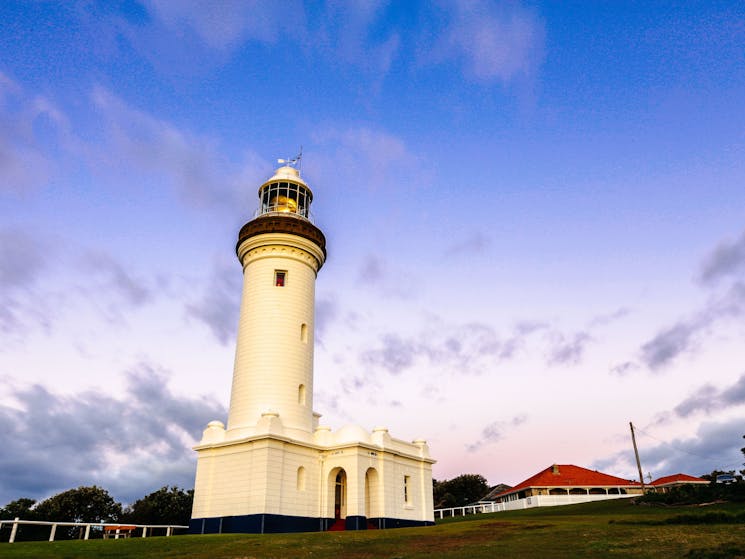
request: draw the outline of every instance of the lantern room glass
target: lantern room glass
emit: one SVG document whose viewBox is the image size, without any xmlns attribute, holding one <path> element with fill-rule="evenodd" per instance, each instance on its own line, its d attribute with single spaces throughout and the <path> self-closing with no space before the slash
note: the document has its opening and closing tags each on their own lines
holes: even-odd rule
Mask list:
<svg viewBox="0 0 745 559">
<path fill-rule="evenodd" d="M 280 213 L 293 214 L 308 219 L 310 214 L 309 207 L 312 199 L 312 195 L 308 189 L 301 185 L 291 182 L 278 181 L 267 184 L 262 189 L 260 193 L 260 214 L 275 213 Z"/>
</svg>

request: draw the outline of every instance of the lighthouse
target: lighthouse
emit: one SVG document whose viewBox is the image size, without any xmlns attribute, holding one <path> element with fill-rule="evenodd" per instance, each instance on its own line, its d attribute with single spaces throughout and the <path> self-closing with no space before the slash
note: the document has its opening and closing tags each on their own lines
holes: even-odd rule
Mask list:
<svg viewBox="0 0 745 559">
<path fill-rule="evenodd" d="M 365 529 L 433 524 L 431 460 L 427 443 L 422 438 L 409 442 L 393 438 L 384 426 L 369 431 L 352 424 L 335 431 L 319 423 L 321 415 L 313 411 L 315 280 L 326 259 L 326 237 L 311 219 L 312 191 L 296 167 L 299 157 L 278 168 L 258 189 L 259 205 L 255 215 L 239 232 L 235 253 L 244 272 L 230 403 L 226 426 L 220 419 L 209 422 L 196 449 L 197 461 L 194 500 L 190 529 L 191 533 L 276 532 Z"/>
<path fill-rule="evenodd" d="M 283 166 L 259 188 L 260 205 L 257 216 L 240 229 L 236 252 L 243 269 L 243 286 L 228 426 L 228 430 L 239 430 L 252 427 L 263 414 L 275 414 L 282 418 L 283 428 L 301 438 L 309 438 L 313 430 L 313 342 L 316 275 L 326 259 L 325 236 L 309 219 L 313 194 L 295 167 Z"/>
</svg>

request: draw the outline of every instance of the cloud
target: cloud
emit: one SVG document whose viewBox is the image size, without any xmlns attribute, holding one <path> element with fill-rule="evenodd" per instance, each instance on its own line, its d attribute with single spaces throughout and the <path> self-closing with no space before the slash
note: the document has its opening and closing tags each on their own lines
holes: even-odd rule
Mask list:
<svg viewBox="0 0 745 559">
<path fill-rule="evenodd" d="M 444 251 L 444 256 L 457 256 L 462 255 L 467 258 L 471 257 L 475 254 L 483 254 L 490 247 L 492 242 L 491 238 L 479 231 L 477 231 L 463 239 L 456 242 L 446 247 Z"/>
<path fill-rule="evenodd" d="M 142 363 L 125 373 L 126 389 L 119 399 L 91 390 L 68 396 L 56 394 L 39 385 L 10 389 L 11 404 L 0 404 L 0 447 L 4 448 L 0 456 L 0 502 L 6 502 L 23 496 L 39 499 L 72 487 L 95 484 L 105 487 L 118 499 L 130 502 L 164 485 L 193 486 L 195 459 L 190 449 L 209 420 L 225 417 L 227 412 L 223 406 L 212 400 L 177 396 L 168 389 L 168 373 L 150 364 Z"/>
<path fill-rule="evenodd" d="M 269 171 L 270 166 L 252 152 L 246 152 L 242 165 L 238 168 L 220 153 L 216 140 L 187 132 L 162 119 L 158 119 L 143 111 L 133 108 L 103 87 L 95 87 L 92 93 L 92 99 L 103 120 L 106 147 L 93 150 L 92 164 L 98 166 L 105 165 L 107 169 L 118 168 L 122 176 L 131 177 L 132 172 L 141 172 L 150 178 L 160 176 L 173 186 L 183 201 L 193 207 L 204 209 L 220 209 L 233 212 L 240 207 L 239 199 L 247 180 L 252 179 L 254 185 Z"/>
<path fill-rule="evenodd" d="M 399 51 L 401 41 L 398 32 L 389 29 L 381 30 L 380 22 L 387 3 L 370 1 L 330 1 L 317 5 L 308 5 L 296 0 L 284 2 L 280 4 L 255 0 L 228 0 L 217 3 L 207 3 L 197 0 L 174 2 L 166 0 L 145 0 L 148 17 L 135 23 L 126 21 L 126 16 L 115 20 L 114 27 L 122 33 L 146 56 L 164 71 L 173 71 L 171 66 L 184 67 L 184 71 L 194 71 L 193 66 L 211 66 L 225 63 L 228 57 L 249 43 L 255 43 L 277 49 L 289 45 L 296 52 L 308 52 L 315 61 L 322 59 L 337 67 L 342 62 L 371 75 L 385 76 Z M 189 66 L 183 55 L 183 51 L 207 63 Z M 175 50 L 173 44 L 189 46 Z M 172 63 L 163 65 L 163 59 Z"/>
<path fill-rule="evenodd" d="M 373 127 L 361 125 L 356 127 L 341 129 L 330 127 L 322 128 L 315 132 L 313 139 L 321 151 L 308 158 L 308 168 L 311 173 L 321 176 L 320 182 L 327 185 L 336 185 L 340 192 L 346 192 L 352 184 L 355 188 L 365 188 L 369 192 L 381 192 L 405 184 L 410 192 L 425 187 L 430 183 L 432 174 L 423 157 L 412 152 L 402 139 Z M 399 197 L 403 196 L 405 192 L 399 192 Z"/>
<path fill-rule="evenodd" d="M 578 332 L 573 335 L 567 340 L 564 335 L 558 333 L 554 336 L 554 345 L 550 348 L 547 360 L 548 365 L 555 365 L 576 364 L 582 359 L 586 345 L 593 340 L 586 332 Z"/>
<path fill-rule="evenodd" d="M 709 473 L 716 469 L 728 470 L 739 468 L 742 461 L 740 450 L 745 417 L 739 417 L 719 422 L 702 422 L 694 436 L 683 438 L 677 438 L 658 444 L 659 439 L 655 437 L 655 443 L 650 443 L 650 437 L 642 430 L 637 428 L 637 438 L 639 445 L 639 452 L 645 477 L 648 471 L 655 478 L 676 473 L 685 473 L 698 476 Z M 630 447 L 628 451 L 619 452 L 594 462 L 592 468 L 632 478 L 637 478 L 634 454 Z"/>
<path fill-rule="evenodd" d="M 595 317 L 590 321 L 589 326 L 593 327 L 604 326 L 610 324 L 627 316 L 631 311 L 625 307 L 621 307 L 611 312 L 603 314 L 601 314 Z"/>
<path fill-rule="evenodd" d="M 668 365 L 682 354 L 695 352 L 707 334 L 724 321 L 745 317 L 745 278 L 742 274 L 745 269 L 745 231 L 737 240 L 722 242 L 704 258 L 698 278 L 701 285 L 711 289 L 711 294 L 706 303 L 685 317 L 662 329 L 649 340 L 642 345 L 640 351 L 640 360 L 651 369 L 656 370 Z M 722 283 L 728 279 L 730 283 Z"/>
<path fill-rule="evenodd" d="M 695 475 L 702 475 L 717 470 L 739 469 L 743 457 L 740 453 L 745 417 L 740 416 L 722 421 L 702 422 L 694 435 L 661 442 L 659 437 L 646 433 L 644 429 L 636 428 L 639 452 L 644 470 L 656 477 L 680 472 Z M 707 383 L 701 386 L 670 411 L 659 412 L 650 427 L 662 425 L 676 418 L 687 419 L 699 413 L 710 415 L 739 407 L 745 406 L 745 372 L 730 385 L 720 388 Z M 633 451 L 629 450 L 596 461 L 593 467 L 604 470 L 613 468 L 617 471 L 636 472 L 636 464 Z"/>
<path fill-rule="evenodd" d="M 144 54 L 165 70 L 172 66 L 186 66 L 173 49 L 174 44 L 187 44 L 190 55 L 210 60 L 209 52 L 221 54 L 216 63 L 223 63 L 228 55 L 251 41 L 273 47 L 289 44 L 299 51 L 335 66 L 346 65 L 380 80 L 388 74 L 395 63 L 408 63 L 400 57 L 414 27 L 421 30 L 416 37 L 423 58 L 434 63 L 453 58 L 464 66 L 464 73 L 479 81 L 490 82 L 498 80 L 506 83 L 533 73 L 543 58 L 545 35 L 544 25 L 535 12 L 516 3 L 496 4 L 484 0 L 440 4 L 440 10 L 418 10 L 414 24 L 400 25 L 389 15 L 390 1 L 330 0 L 322 4 L 310 6 L 299 2 L 283 3 L 281 7 L 267 2 L 230 0 L 216 4 L 192 0 L 173 2 L 165 0 L 146 0 L 145 4 L 150 20 L 133 24 L 123 15 L 114 22 L 113 29 L 123 34 Z M 379 82 L 367 88 L 366 93 L 381 86 Z M 162 65 L 162 59 L 172 61 L 169 65 Z"/>
<path fill-rule="evenodd" d="M 387 27 L 382 28 L 379 24 L 389 3 L 385 1 L 355 0 L 331 0 L 326 2 L 319 31 L 313 38 L 319 45 L 324 45 L 334 59 L 351 64 L 365 72 L 382 76 L 387 74 L 400 48 L 401 42 L 399 33 Z"/>
<path fill-rule="evenodd" d="M 705 385 L 699 389 L 692 395 L 675 407 L 676 414 L 682 417 L 686 417 L 697 411 L 704 411 L 708 414 L 715 406 L 719 391 L 711 385 Z"/>
<path fill-rule="evenodd" d="M 0 331 L 7 333 L 24 331 L 32 323 L 40 323 L 48 327 L 49 322 L 42 299 L 36 296 L 39 282 L 49 263 L 49 259 L 43 257 L 46 248 L 36 237 L 23 230 L 16 228 L 5 228 L 0 230 L 0 298 Z"/>
<path fill-rule="evenodd" d="M 338 394 L 331 394 L 323 391 L 319 391 L 314 394 L 314 405 L 315 407 L 333 412 L 336 417 L 348 422 L 353 422 L 354 418 L 343 408 L 342 403 L 344 397 Z"/>
<path fill-rule="evenodd" d="M 466 445 L 467 452 L 475 452 L 485 445 L 497 442 L 503 439 L 506 433 L 523 424 L 527 421 L 527 416 L 523 415 L 518 415 L 507 421 L 495 421 L 485 426 L 482 431 L 482 435 L 480 439 L 472 443 Z"/>
<path fill-rule="evenodd" d="M 370 254 L 365 259 L 358 275 L 359 280 L 363 283 L 368 284 L 375 284 L 380 282 L 385 276 L 385 264 L 382 258 L 376 255 Z"/>
<path fill-rule="evenodd" d="M 611 374 L 617 375 L 622 377 L 634 371 L 639 369 L 641 367 L 636 363 L 631 361 L 627 361 L 614 366 L 610 370 Z"/>
<path fill-rule="evenodd" d="M 30 234 L 19 229 L 7 228 L 0 230 L 0 253 L 2 257 L 0 261 L 0 287 L 4 291 L 28 287 L 37 282 L 45 265 L 46 261 L 42 256 L 42 248 L 38 240 Z"/>
<path fill-rule="evenodd" d="M 373 350 L 369 350 L 361 354 L 360 359 L 363 364 L 375 367 L 380 367 L 392 374 L 396 375 L 411 367 L 414 363 L 416 358 L 422 351 L 420 347 L 415 341 L 404 339 L 394 334 L 386 334 L 381 340 L 381 348 Z"/>
<path fill-rule="evenodd" d="M 507 83 L 519 77 L 530 76 L 542 61 L 545 37 L 544 24 L 534 12 L 515 3 L 505 3 L 497 4 L 483 0 L 474 0 L 466 2 L 443 3 L 446 27 L 431 33 L 438 38 L 428 51 L 427 55 L 433 63 L 445 59 L 456 58 L 464 65 L 466 74 L 479 81 L 486 82 L 500 81 Z"/>
<path fill-rule="evenodd" d="M 369 369 L 380 368 L 394 375 L 400 374 L 420 363 L 447 373 L 481 375 L 490 373 L 502 362 L 515 358 L 534 335 L 543 332 L 548 344 L 547 365 L 578 363 L 590 338 L 586 333 L 577 333 L 567 341 L 564 335 L 542 323 L 536 322 L 519 322 L 508 336 L 501 336 L 488 324 L 473 322 L 457 325 L 447 325 L 435 317 L 429 317 L 427 326 L 416 335 L 405 336 L 391 332 L 381 335 L 378 346 L 364 351 L 359 356 L 360 363 Z"/>
<path fill-rule="evenodd" d="M 389 260 L 378 254 L 370 254 L 365 256 L 357 273 L 357 277 L 359 284 L 378 291 L 383 298 L 402 298 L 412 302 L 418 295 L 415 283 L 410 281 L 410 275 L 406 271 L 391 265 Z"/>
<path fill-rule="evenodd" d="M 708 384 L 704 385 L 697 390 L 674 408 L 674 412 L 679 416 L 684 418 L 698 412 L 703 412 L 708 414 L 714 411 L 720 411 L 732 407 L 745 404 L 745 373 L 738 380 L 729 387 L 720 389 Z"/>
<path fill-rule="evenodd" d="M 745 231 L 737 240 L 723 242 L 712 251 L 704 260 L 699 276 L 700 281 L 704 284 L 711 284 L 723 279 L 742 274 L 745 270 Z"/>
<path fill-rule="evenodd" d="M 106 252 L 88 249 L 81 253 L 58 240 L 51 241 L 43 236 L 33 234 L 18 228 L 0 229 L 0 289 L 0 331 L 14 335 L 21 343 L 31 327 L 40 327 L 49 334 L 54 324 L 67 312 L 78 310 L 89 304 L 107 320 L 119 324 L 127 312 L 154 302 L 155 292 L 150 282 L 144 279 Z M 42 281 L 47 278 L 55 281 Z M 72 271 L 81 272 L 72 275 Z"/>
<path fill-rule="evenodd" d="M 745 316 L 745 283 L 735 282 L 725 291 L 713 297 L 701 308 L 689 316 L 660 331 L 650 340 L 642 345 L 640 359 L 646 365 L 653 370 L 662 368 L 682 354 L 695 352 L 701 339 L 715 326 L 726 320 Z"/>
<path fill-rule="evenodd" d="M 151 301 L 153 297 L 152 289 L 146 285 L 144 281 L 136 277 L 119 262 L 114 259 L 108 254 L 101 252 L 90 252 L 83 256 L 83 268 L 87 273 L 86 278 L 99 278 L 102 282 L 94 291 L 116 295 L 130 306 L 139 307 Z M 87 291 L 91 286 L 86 286 Z"/>
<path fill-rule="evenodd" d="M 17 228 L 0 229 L 0 253 L 3 257 L 0 261 L 0 331 L 20 335 L 25 333 L 33 326 L 40 326 L 48 333 L 57 319 L 74 303 L 90 304 L 97 308 L 108 321 L 120 322 L 124 311 L 143 306 L 154 301 L 154 291 L 148 282 L 139 277 L 121 263 L 103 251 L 89 250 L 68 260 L 70 250 L 61 243 L 57 242 L 53 251 L 47 246 L 50 241 Z M 59 273 L 62 268 L 84 272 L 73 279 L 66 273 Z M 41 281 L 46 277 L 54 277 L 54 282 Z"/>
<path fill-rule="evenodd" d="M 0 71 L 0 193 L 25 194 L 46 184 L 52 174 L 54 166 L 43 148 L 37 129 L 41 127 L 48 129 L 51 133 L 64 134 L 67 127 L 67 118 L 49 100 L 41 96 L 30 96 L 15 82 Z"/>
<path fill-rule="evenodd" d="M 199 320 L 208 326 L 214 336 L 223 346 L 235 339 L 240 305 L 240 295 L 242 287 L 242 274 L 233 263 L 225 262 L 214 267 L 208 283 L 199 299 L 186 305 L 187 315 Z"/>
<path fill-rule="evenodd" d="M 348 375 L 341 378 L 339 385 L 343 393 L 347 395 L 359 394 L 365 389 L 369 400 L 374 406 L 377 402 L 377 396 L 380 392 L 378 379 L 373 375 Z M 371 387 L 379 387 L 375 389 L 371 389 Z"/>
<path fill-rule="evenodd" d="M 700 331 L 705 324 L 699 320 L 686 320 L 677 323 L 659 332 L 650 340 L 641 346 L 641 359 L 649 368 L 656 369 L 667 364 L 680 354 L 693 348 L 695 335 Z"/>
<path fill-rule="evenodd" d="M 315 335 L 317 343 L 323 345 L 323 341 L 328 327 L 337 319 L 339 312 L 337 301 L 332 298 L 323 297 L 317 299 L 315 307 Z"/>
<path fill-rule="evenodd" d="M 244 42 L 251 40 L 263 43 L 272 44 L 285 37 L 296 38 L 304 33 L 304 13 L 302 4 L 298 1 L 285 1 L 282 6 L 257 0 L 225 0 L 216 3 L 197 0 L 181 0 L 177 2 L 166 0 L 146 0 L 147 9 L 172 32 L 183 37 L 189 29 L 194 32 L 201 42 L 211 48 L 221 50 L 232 49 Z"/>
<path fill-rule="evenodd" d="M 86 164 L 92 169 L 106 175 L 107 183 L 118 177 L 129 185 L 138 172 L 152 184 L 171 186 L 187 205 L 202 209 L 219 209 L 224 212 L 235 212 L 247 184 L 256 184 L 271 171 L 271 165 L 250 150 L 245 150 L 239 163 L 224 157 L 215 138 L 196 135 L 129 105 L 109 90 L 99 86 L 92 88 L 91 99 L 99 121 L 95 123 L 98 136 L 88 133 L 84 136 L 76 135 L 67 116 L 50 100 L 42 96 L 27 96 L 22 88 L 0 73 L 0 193 L 25 194 L 44 185 L 53 174 L 61 172 L 61 160 Z M 62 158 L 51 153 L 51 143 L 68 157 Z"/>
</svg>

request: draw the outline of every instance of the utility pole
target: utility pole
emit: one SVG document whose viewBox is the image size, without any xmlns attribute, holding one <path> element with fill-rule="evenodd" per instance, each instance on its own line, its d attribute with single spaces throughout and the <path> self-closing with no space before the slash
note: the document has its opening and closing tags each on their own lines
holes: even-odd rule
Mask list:
<svg viewBox="0 0 745 559">
<path fill-rule="evenodd" d="M 641 487 L 643 494 L 645 491 L 645 485 L 641 465 L 638 451 L 635 436 L 634 427 L 632 422 L 629 423 L 630 426 L 632 441 L 636 459 Z"/>
</svg>

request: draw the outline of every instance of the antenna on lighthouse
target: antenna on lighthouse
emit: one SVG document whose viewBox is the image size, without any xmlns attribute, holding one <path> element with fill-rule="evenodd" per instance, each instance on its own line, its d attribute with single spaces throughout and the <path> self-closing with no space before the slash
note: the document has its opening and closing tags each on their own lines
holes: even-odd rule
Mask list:
<svg viewBox="0 0 745 559">
<path fill-rule="evenodd" d="M 302 150 L 302 146 L 301 144 L 299 154 L 294 158 L 278 159 L 277 162 L 295 168 L 299 171 L 301 170 Z"/>
</svg>

